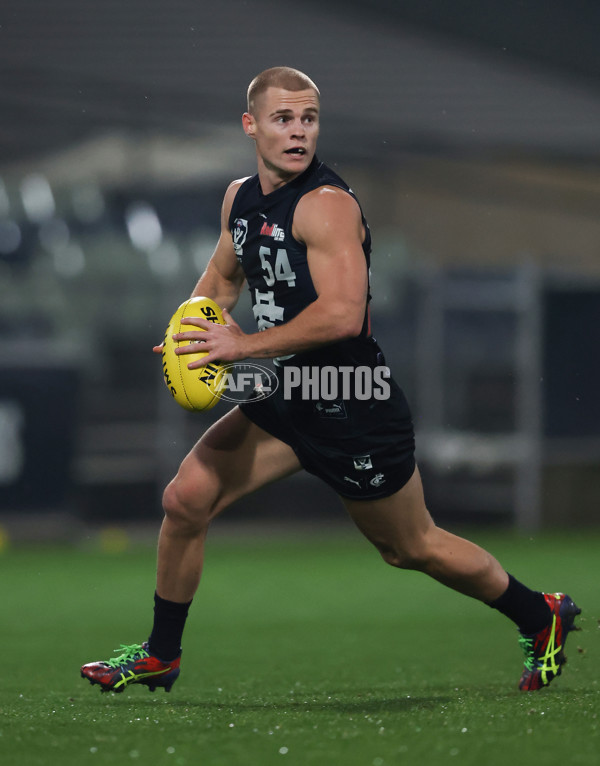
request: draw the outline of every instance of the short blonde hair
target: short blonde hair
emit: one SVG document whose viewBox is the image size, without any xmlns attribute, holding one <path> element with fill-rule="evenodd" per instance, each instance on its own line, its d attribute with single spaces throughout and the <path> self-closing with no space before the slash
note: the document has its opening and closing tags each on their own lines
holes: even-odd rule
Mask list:
<svg viewBox="0 0 600 766">
<path fill-rule="evenodd" d="M 319 99 L 320 93 L 316 85 L 309 77 L 299 70 L 290 67 L 282 66 L 267 69 L 256 76 L 249 85 L 247 95 L 247 107 L 249 113 L 254 114 L 255 111 L 256 99 L 270 87 L 281 88 L 290 91 L 296 91 L 313 89 Z"/>
</svg>

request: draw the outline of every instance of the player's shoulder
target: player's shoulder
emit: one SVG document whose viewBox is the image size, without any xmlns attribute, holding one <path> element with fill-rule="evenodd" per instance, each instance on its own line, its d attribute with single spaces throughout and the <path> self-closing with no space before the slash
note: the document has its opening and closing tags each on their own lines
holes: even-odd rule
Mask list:
<svg viewBox="0 0 600 766">
<path fill-rule="evenodd" d="M 226 190 L 225 195 L 225 199 L 230 198 L 232 202 L 238 191 L 243 184 L 251 178 L 251 176 L 248 176 L 240 178 L 231 181 Z"/>
<path fill-rule="evenodd" d="M 335 216 L 360 216 L 360 206 L 355 198 L 348 189 L 332 184 L 323 184 L 309 191 L 300 198 L 295 213 L 295 218 L 308 216 L 312 219 Z"/>
<path fill-rule="evenodd" d="M 252 177 L 248 176 L 234 180 L 229 184 L 225 192 L 223 203 L 223 218 L 226 222 L 228 220 L 233 206 L 234 201 L 239 190 L 244 183 Z"/>
<path fill-rule="evenodd" d="M 360 208 L 355 198 L 344 189 L 336 186 L 324 185 L 312 190 L 302 197 L 298 204 L 294 213 L 292 232 L 295 239 L 306 244 L 325 238 L 351 235 L 361 237 L 362 218 Z"/>
</svg>

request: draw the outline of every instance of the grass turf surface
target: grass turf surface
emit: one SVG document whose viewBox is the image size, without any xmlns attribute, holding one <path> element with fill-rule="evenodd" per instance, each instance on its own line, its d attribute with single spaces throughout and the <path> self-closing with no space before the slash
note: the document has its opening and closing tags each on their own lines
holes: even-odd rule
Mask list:
<svg viewBox="0 0 600 766">
<path fill-rule="evenodd" d="M 78 676 L 81 663 L 114 656 L 113 647 L 145 640 L 150 628 L 155 552 L 141 547 L 113 555 L 98 551 L 48 548 L 9 550 L 0 556 L 2 613 L 0 632 L 3 655 L 0 700 L 0 762 L 5 766 L 128 764 L 226 766 L 387 766 L 412 763 L 435 764 L 597 764 L 600 759 L 600 713 L 598 535 L 524 538 L 508 535 L 476 533 L 470 537 L 492 551 L 514 575 L 534 588 L 567 591 L 585 611 L 578 621 L 583 630 L 570 636 L 564 674 L 543 692 L 523 694 L 516 689 L 522 661 L 513 624 L 483 605 L 447 590 L 421 575 L 387 568 L 361 537 L 317 537 L 313 539 L 215 539 L 209 547 L 205 577 L 186 628 L 181 676 L 170 694 L 135 686 L 118 695 L 101 693 Z"/>
</svg>

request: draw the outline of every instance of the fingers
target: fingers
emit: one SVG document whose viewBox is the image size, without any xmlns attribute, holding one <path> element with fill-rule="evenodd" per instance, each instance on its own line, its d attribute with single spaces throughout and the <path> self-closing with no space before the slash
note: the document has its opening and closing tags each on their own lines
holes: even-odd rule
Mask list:
<svg viewBox="0 0 600 766">
<path fill-rule="evenodd" d="M 205 353 L 209 349 L 205 347 L 206 341 L 194 338 L 188 338 L 185 334 L 181 334 L 183 337 L 172 336 L 177 340 L 190 340 L 190 343 L 186 345 L 177 347 L 173 350 L 176 355 L 198 353 Z"/>
<path fill-rule="evenodd" d="M 209 353 L 200 359 L 190 363 L 187 365 L 188 369 L 196 369 L 205 366 L 214 362 L 218 362 L 220 361 L 213 353 Z"/>
<path fill-rule="evenodd" d="M 189 341 L 190 343 L 199 342 L 205 342 L 206 338 L 200 337 L 204 335 L 204 332 L 192 331 L 188 332 L 177 333 L 172 335 L 172 339 L 179 342 L 182 341 Z M 175 352 L 181 351 L 181 347 L 175 349 Z"/>
<path fill-rule="evenodd" d="M 223 309 L 222 314 L 226 324 L 226 326 L 231 327 L 238 328 L 239 330 L 239 326 L 233 318 L 227 309 Z"/>
<path fill-rule="evenodd" d="M 224 331 L 228 332 L 231 326 L 238 327 L 229 316 L 232 325 L 227 324 L 223 325 L 211 322 L 205 319 L 197 317 L 186 317 L 181 320 L 181 324 L 192 325 L 200 330 L 193 330 L 176 333 L 172 335 L 173 340 L 178 342 L 183 341 L 190 341 L 192 347 L 188 346 L 179 347 L 175 349 L 175 353 L 193 353 L 199 351 L 193 347 L 194 343 L 204 343 L 209 340 L 214 336 L 219 338 L 218 334 Z"/>
<path fill-rule="evenodd" d="M 181 324 L 197 326 L 205 330 L 208 330 L 216 324 L 207 320 L 201 317 L 183 317 L 181 320 Z"/>
<path fill-rule="evenodd" d="M 203 340 L 196 340 L 192 339 L 190 343 L 184 346 L 180 346 L 174 349 L 174 353 L 177 355 L 202 354 L 201 358 L 192 362 L 187 365 L 188 369 L 196 369 L 217 360 L 215 355 L 211 352 L 210 347 L 213 345 Z M 186 338 L 182 338 L 184 341 Z"/>
<path fill-rule="evenodd" d="M 204 342 L 205 338 L 203 337 L 204 333 L 211 330 L 216 327 L 223 327 L 223 325 L 216 324 L 200 317 L 184 317 L 181 321 L 181 325 L 191 325 L 200 328 L 201 332 L 194 330 L 187 331 L 176 333 L 172 335 L 173 340 L 178 341 L 188 340 Z"/>
<path fill-rule="evenodd" d="M 234 361 L 245 357 L 243 346 L 244 333 L 232 318 L 228 311 L 224 310 L 223 315 L 226 324 L 214 323 L 200 317 L 186 317 L 181 320 L 181 325 L 192 325 L 195 329 L 175 333 L 171 336 L 177 345 L 173 350 L 176 355 L 196 354 L 202 356 L 187 364 L 189 369 L 196 369 L 212 363 L 220 363 Z"/>
<path fill-rule="evenodd" d="M 200 330 L 193 330 L 176 333 L 171 336 L 174 341 L 190 341 L 190 343 L 199 342 L 205 342 L 206 339 L 205 334 L 213 328 L 214 324 L 201 318 L 184 318 L 181 323 L 195 326 L 201 328 Z M 186 347 L 180 347 L 175 349 L 175 353 L 183 353 L 182 348 L 188 348 Z M 185 352 L 190 354 L 190 351 Z"/>
</svg>

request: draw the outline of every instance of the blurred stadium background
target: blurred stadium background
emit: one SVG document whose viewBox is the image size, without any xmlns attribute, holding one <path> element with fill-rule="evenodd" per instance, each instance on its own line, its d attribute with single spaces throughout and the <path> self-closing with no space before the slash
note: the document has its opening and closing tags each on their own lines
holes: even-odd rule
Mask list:
<svg viewBox="0 0 600 766">
<path fill-rule="evenodd" d="M 254 172 L 254 152 L 239 127 L 247 83 L 259 70 L 283 63 L 303 69 L 319 83 L 324 101 L 320 155 L 356 188 L 373 231 L 374 329 L 412 404 L 428 501 L 438 521 L 510 525 L 526 530 L 597 523 L 600 477 L 600 65 L 598 5 L 580 0 L 454 0 L 360 0 L 284 3 L 267 0 L 76 1 L 4 0 L 0 15 L 0 523 L 8 536 L 20 539 L 76 539 L 99 527 L 159 524 L 161 488 L 198 435 L 229 405 L 196 416 L 180 411 L 164 389 L 159 361 L 151 352 L 175 307 L 189 294 L 216 241 L 222 195 L 230 179 Z M 223 525 L 252 520 L 336 524 L 344 519 L 332 492 L 308 476 L 299 476 L 252 497 L 230 512 Z"/>
</svg>

